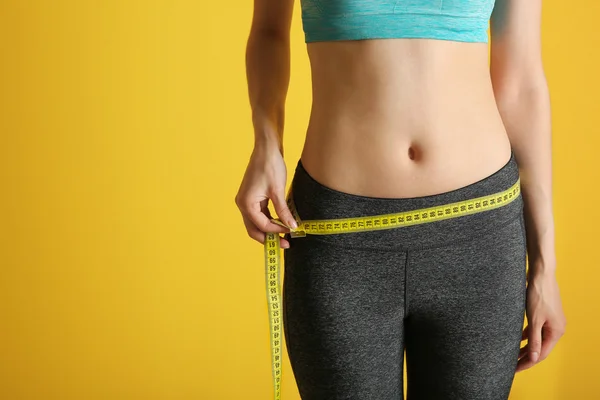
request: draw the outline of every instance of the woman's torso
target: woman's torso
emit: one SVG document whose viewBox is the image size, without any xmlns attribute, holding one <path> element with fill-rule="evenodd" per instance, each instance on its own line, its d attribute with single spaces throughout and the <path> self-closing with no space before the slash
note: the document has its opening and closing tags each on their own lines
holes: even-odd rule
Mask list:
<svg viewBox="0 0 600 400">
<path fill-rule="evenodd" d="M 427 39 L 373 39 L 369 40 L 329 41 L 307 43 L 312 75 L 313 102 L 301 159 L 306 171 L 323 185 L 343 192 L 376 197 L 416 197 L 445 192 L 477 181 L 499 170 L 510 159 L 510 143 L 496 105 L 489 72 L 487 44 Z"/>
</svg>

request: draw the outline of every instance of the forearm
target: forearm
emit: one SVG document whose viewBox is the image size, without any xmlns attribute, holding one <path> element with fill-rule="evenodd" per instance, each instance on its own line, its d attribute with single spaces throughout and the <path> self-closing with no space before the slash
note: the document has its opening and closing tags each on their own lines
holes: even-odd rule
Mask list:
<svg viewBox="0 0 600 400">
<path fill-rule="evenodd" d="M 255 147 L 270 151 L 276 149 L 283 154 L 283 137 L 285 110 L 285 101 L 289 84 L 290 70 L 290 51 L 289 38 L 287 34 L 262 31 L 251 32 L 247 43 L 246 54 L 246 69 L 249 99 L 252 111 L 252 120 L 254 128 Z"/>
<path fill-rule="evenodd" d="M 547 82 L 541 73 L 535 84 L 505 92 L 497 91 L 497 103 L 520 169 L 522 194 L 524 201 L 524 212 L 527 235 L 527 245 L 529 265 L 529 279 L 542 275 L 552 275 L 555 271 L 555 242 L 552 193 L 552 152 L 550 103 Z"/>
</svg>

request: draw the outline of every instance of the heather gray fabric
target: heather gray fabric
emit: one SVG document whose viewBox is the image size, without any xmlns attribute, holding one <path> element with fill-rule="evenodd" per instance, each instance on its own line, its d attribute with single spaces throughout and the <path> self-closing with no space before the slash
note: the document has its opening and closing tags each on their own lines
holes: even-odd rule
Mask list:
<svg viewBox="0 0 600 400">
<path fill-rule="evenodd" d="M 424 224 L 387 230 L 290 239 L 290 248 L 284 250 L 285 263 L 282 289 L 284 328 L 287 351 L 302 400 L 403 400 L 403 356 L 406 349 L 408 400 L 504 400 L 508 398 L 517 362 L 525 311 L 526 277 L 526 247 L 522 197 L 518 196 L 514 201 L 499 208 L 475 214 Z M 520 177 L 515 157 L 512 152 L 510 160 L 497 172 L 473 184 L 440 194 L 411 198 L 377 198 L 344 193 L 322 185 L 310 176 L 299 161 L 291 185 L 296 208 L 301 219 L 343 218 L 405 211 L 479 197 L 508 189 Z"/>
</svg>

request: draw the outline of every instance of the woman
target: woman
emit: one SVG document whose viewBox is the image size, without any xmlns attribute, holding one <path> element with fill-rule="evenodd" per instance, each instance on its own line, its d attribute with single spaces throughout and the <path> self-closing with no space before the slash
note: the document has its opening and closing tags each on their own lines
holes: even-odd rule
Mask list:
<svg viewBox="0 0 600 400">
<path fill-rule="evenodd" d="M 403 354 L 406 350 L 408 399 L 507 399 L 515 374 L 545 359 L 566 328 L 555 273 L 554 229 L 551 194 L 551 134 L 548 90 L 542 65 L 540 40 L 541 0 L 352 0 L 301 0 L 303 26 L 312 73 L 313 104 L 302 154 L 296 166 L 290 192 L 298 217 L 304 220 L 336 219 L 404 212 L 462 202 L 508 190 L 520 183 L 520 195 L 502 207 L 449 219 L 386 230 L 291 238 L 287 229 L 272 222 L 267 205 L 270 198 L 280 220 L 293 229 L 298 227 L 285 199 L 286 169 L 283 157 L 284 104 L 289 80 L 290 58 L 290 27 L 294 0 L 256 0 L 247 51 L 247 75 L 256 143 L 236 199 L 250 237 L 264 244 L 266 232 L 287 233 L 280 240 L 286 260 L 283 289 L 284 323 L 287 350 L 302 399 L 402 399 Z M 491 66 L 488 57 L 488 21 L 491 35 Z M 526 275 L 526 251 L 530 269 Z M 529 322 L 523 330 L 524 314 Z"/>
</svg>

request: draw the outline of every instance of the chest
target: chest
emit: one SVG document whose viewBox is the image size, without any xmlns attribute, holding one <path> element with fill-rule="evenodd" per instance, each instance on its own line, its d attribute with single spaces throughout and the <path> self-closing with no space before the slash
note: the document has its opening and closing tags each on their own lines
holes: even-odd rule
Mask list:
<svg viewBox="0 0 600 400">
<path fill-rule="evenodd" d="M 489 17 L 494 7 L 495 0 L 300 0 L 303 13 L 324 15 L 375 14 L 386 14 L 401 13 L 408 14 L 413 13 L 416 15 L 421 13 L 432 14 L 440 14 L 459 17 L 480 17 L 484 15 Z"/>
</svg>

